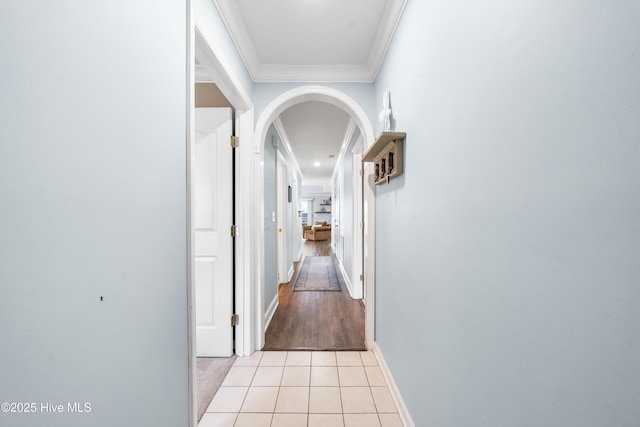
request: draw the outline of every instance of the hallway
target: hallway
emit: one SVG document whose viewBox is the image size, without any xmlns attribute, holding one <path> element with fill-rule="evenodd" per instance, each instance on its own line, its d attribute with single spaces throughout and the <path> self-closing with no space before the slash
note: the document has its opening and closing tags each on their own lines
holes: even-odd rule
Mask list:
<svg viewBox="0 0 640 427">
<path fill-rule="evenodd" d="M 278 293 L 279 305 L 266 332 L 264 350 L 365 350 L 365 311 L 361 300 L 353 300 L 347 290 L 336 259 L 330 246 L 330 241 L 305 241 L 301 260 L 295 264 L 295 270 L 290 282 L 280 285 Z M 332 256 L 342 291 L 338 292 L 307 291 L 303 292 L 294 292 L 294 286 L 304 259 L 309 256 Z"/>
<path fill-rule="evenodd" d="M 248 357 L 238 357 L 200 422 L 198 427 L 401 427 L 402 423 L 385 377 L 373 352 L 279 352 L 259 351 Z"/>
</svg>

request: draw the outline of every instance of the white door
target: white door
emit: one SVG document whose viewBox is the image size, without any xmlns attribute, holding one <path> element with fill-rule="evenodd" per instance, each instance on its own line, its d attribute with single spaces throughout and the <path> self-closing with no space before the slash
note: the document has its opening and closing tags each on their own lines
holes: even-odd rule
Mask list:
<svg viewBox="0 0 640 427">
<path fill-rule="evenodd" d="M 230 139 L 232 132 L 232 114 L 230 108 L 195 108 L 195 130 L 196 134 L 192 168 L 192 220 L 195 242 L 196 352 L 199 357 L 224 357 L 231 356 L 233 351 L 233 339 L 231 322 L 233 298 L 232 253 L 232 239 L 230 231 L 232 224 L 232 149 L 230 145 Z"/>
</svg>

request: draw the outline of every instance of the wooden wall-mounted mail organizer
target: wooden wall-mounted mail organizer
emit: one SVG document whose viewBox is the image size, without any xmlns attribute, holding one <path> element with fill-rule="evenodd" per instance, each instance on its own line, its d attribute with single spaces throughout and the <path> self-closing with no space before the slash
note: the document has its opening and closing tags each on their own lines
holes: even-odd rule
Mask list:
<svg viewBox="0 0 640 427">
<path fill-rule="evenodd" d="M 363 162 L 370 162 L 374 163 L 374 181 L 376 185 L 387 183 L 393 178 L 403 173 L 403 146 L 406 135 L 406 132 L 390 132 L 382 132 L 365 153 L 362 159 Z"/>
</svg>

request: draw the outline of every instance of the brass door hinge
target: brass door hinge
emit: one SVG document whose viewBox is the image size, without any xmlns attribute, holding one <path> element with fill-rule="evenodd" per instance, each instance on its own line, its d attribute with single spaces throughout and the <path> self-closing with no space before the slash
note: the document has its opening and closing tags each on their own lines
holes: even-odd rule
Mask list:
<svg viewBox="0 0 640 427">
<path fill-rule="evenodd" d="M 360 176 L 364 176 L 364 170 L 362 169 L 361 168 L 359 172 Z"/>
<path fill-rule="evenodd" d="M 235 136 L 231 136 L 230 141 L 231 147 L 235 148 L 239 147 L 239 137 Z"/>
<path fill-rule="evenodd" d="M 232 314 L 231 319 L 231 326 L 237 326 L 239 323 L 239 315 L 235 314 Z"/>
<path fill-rule="evenodd" d="M 238 237 L 239 233 L 239 229 L 237 225 L 232 225 L 230 230 L 232 238 L 233 237 Z"/>
<path fill-rule="evenodd" d="M 360 281 L 364 281 L 364 276 L 362 273 L 360 276 Z"/>
</svg>

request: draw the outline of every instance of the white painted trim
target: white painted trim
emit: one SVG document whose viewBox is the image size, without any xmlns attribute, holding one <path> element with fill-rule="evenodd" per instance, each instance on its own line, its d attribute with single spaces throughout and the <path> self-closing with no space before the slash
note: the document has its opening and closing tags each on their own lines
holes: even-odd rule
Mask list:
<svg viewBox="0 0 640 427">
<path fill-rule="evenodd" d="M 264 314 L 264 320 L 265 330 L 267 329 L 272 319 L 279 304 L 278 294 L 277 292 L 275 296 L 272 300 L 269 306 Z"/>
<path fill-rule="evenodd" d="M 195 19 L 195 54 L 200 64 L 199 76 L 205 73 L 210 76 L 210 81 L 215 82 L 220 90 L 233 106 L 236 110 L 248 110 L 254 108 L 250 97 L 244 90 L 238 78 L 232 73 L 232 69 L 212 41 L 208 39 L 202 31 L 197 19 Z"/>
<path fill-rule="evenodd" d="M 386 55 L 389 46 L 393 38 L 393 35 L 399 23 L 408 0 L 398 0 L 387 3 L 383 16 L 388 17 L 380 21 L 378 30 L 376 33 L 376 39 L 372 46 L 367 63 L 367 67 L 370 73 L 374 76 L 374 81 Z"/>
<path fill-rule="evenodd" d="M 311 85 L 307 86 L 301 86 L 290 90 L 283 93 L 273 100 L 264 110 L 260 116 L 256 124 L 255 153 L 261 153 L 268 129 L 271 123 L 286 109 L 297 104 L 309 101 L 314 101 L 325 102 L 335 106 L 341 109 L 351 116 L 352 119 L 363 133 L 367 146 L 374 142 L 374 136 L 373 129 L 368 116 L 360 105 L 352 98 L 341 91 L 326 86 L 316 85 Z"/>
<path fill-rule="evenodd" d="M 344 267 L 343 263 L 339 261 L 338 264 L 341 273 L 344 280 L 346 286 L 352 299 L 361 299 L 356 296 L 355 297 L 353 286 L 351 280 Z"/>
<path fill-rule="evenodd" d="M 414 422 L 402 397 L 395 381 L 379 347 L 378 347 L 376 342 L 373 347 L 373 351 L 385 379 L 387 383 L 402 422 L 404 427 L 415 427 Z"/>
<path fill-rule="evenodd" d="M 305 248 L 301 247 L 294 262 L 298 262 L 301 260 L 303 253 L 304 249 Z M 300 238 L 300 242 L 303 243 L 304 239 L 302 238 Z"/>
<path fill-rule="evenodd" d="M 288 172 L 287 163 L 283 155 L 280 150 L 276 150 L 276 215 L 277 221 L 276 225 L 277 229 L 277 268 L 278 283 L 284 283 L 288 282 L 287 278 L 288 274 L 286 263 L 287 244 L 285 236 L 287 204 L 286 199 L 286 192 L 284 189 L 287 184 L 287 176 Z"/>
<path fill-rule="evenodd" d="M 287 283 L 289 283 L 292 279 L 294 272 L 294 265 L 292 264 L 287 274 Z"/>
<path fill-rule="evenodd" d="M 247 356 L 255 352 L 255 338 L 258 324 L 264 317 L 255 315 L 256 273 L 253 268 L 253 261 L 261 252 L 256 246 L 257 239 L 252 231 L 255 227 L 253 223 L 254 195 L 254 173 L 256 169 L 253 164 L 254 116 L 252 102 L 218 48 L 214 40 L 207 38 L 202 31 L 197 15 L 192 11 L 193 50 L 189 60 L 193 64 L 197 55 L 201 70 L 209 74 L 210 80 L 215 82 L 225 96 L 230 101 L 236 112 L 235 120 L 236 134 L 242 141 L 236 155 L 236 224 L 239 228 L 240 235 L 236 240 L 236 273 L 235 294 L 236 303 L 235 312 L 240 316 L 240 322 L 235 331 L 235 353 L 240 356 Z M 195 293 L 192 281 L 189 286 L 189 310 L 194 306 L 193 297 Z M 195 341 L 195 326 L 189 332 L 189 340 Z M 194 105 L 192 97 L 188 105 Z M 189 249 L 193 250 L 191 241 Z M 189 265 L 192 274 L 193 266 Z M 194 86 L 194 80 L 189 83 Z M 262 230 L 261 226 L 256 230 Z"/>
<path fill-rule="evenodd" d="M 373 128 L 368 116 L 360 105 L 352 98 L 343 92 L 325 86 L 312 85 L 300 87 L 284 92 L 268 104 L 256 122 L 254 151 L 256 155 L 254 159 L 254 187 L 255 191 L 254 198 L 255 205 L 251 213 L 253 217 L 252 223 L 257 231 L 258 241 L 254 242 L 254 247 L 257 255 L 254 259 L 254 269 L 258 274 L 255 283 L 257 289 L 255 310 L 260 307 L 264 296 L 264 264 L 262 254 L 264 243 L 263 217 L 264 193 L 263 183 L 264 175 L 263 161 L 264 157 L 263 146 L 265 142 L 269 126 L 283 111 L 292 106 L 307 101 L 316 101 L 329 103 L 345 111 L 360 129 L 366 149 L 374 140 Z M 374 280 L 375 230 L 374 224 L 368 215 L 365 220 L 365 238 L 366 246 L 364 255 L 366 300 L 365 333 L 367 348 L 371 348 L 374 344 L 375 328 Z M 365 204 L 364 209 L 373 217 L 375 198 L 375 193 L 372 180 L 369 179 L 368 191 L 365 191 Z M 265 330 L 264 325 L 257 321 L 255 340 L 257 349 L 263 348 Z M 368 173 L 372 174 L 372 167 L 369 167 Z M 255 319 L 262 319 L 261 315 Z"/>
<path fill-rule="evenodd" d="M 253 266 L 252 270 L 256 272 L 254 292 L 252 300 L 255 301 L 254 312 L 263 307 L 265 280 L 264 255 L 264 243 L 265 239 L 264 224 L 264 153 L 253 153 L 253 168 L 255 172 L 253 177 L 254 201 L 254 205 L 249 213 L 254 217 L 252 223 L 256 232 L 253 233 L 254 239 L 252 243 L 255 257 L 252 258 Z M 254 337 L 255 349 L 262 349 L 264 346 L 264 340 L 266 328 L 262 315 L 255 316 Z M 267 138 L 265 134 L 263 141 Z"/>
<path fill-rule="evenodd" d="M 352 206 L 353 214 L 353 219 L 352 223 L 353 231 L 353 250 L 352 277 L 357 283 L 357 293 L 362 299 L 364 296 L 364 284 L 360 279 L 360 275 L 364 274 L 363 261 L 363 248 L 364 242 L 363 229 L 360 227 L 363 222 L 363 186 L 364 180 L 359 171 L 363 170 L 361 161 L 363 150 L 363 139 L 361 135 L 357 140 L 351 152 L 350 160 L 353 166 L 353 202 Z"/>
<path fill-rule="evenodd" d="M 236 1 L 216 0 L 212 0 L 218 11 L 220 16 L 224 23 L 230 36 L 232 39 L 253 81 L 255 81 L 254 69 L 259 65 L 259 57 L 254 44 L 251 39 L 249 30 L 242 19 L 242 15 Z"/>
<path fill-rule="evenodd" d="M 254 43 L 250 36 L 250 32 L 242 18 L 242 14 L 235 0 L 213 0 L 216 7 L 251 77 L 254 82 L 346 82 L 373 82 L 383 61 L 395 30 L 408 0 L 392 0 L 388 2 L 378 25 L 378 29 L 366 63 L 362 64 L 302 65 L 262 64 Z"/>
<path fill-rule="evenodd" d="M 373 163 L 364 163 L 363 196 L 363 215 L 364 225 L 363 229 L 364 251 L 363 255 L 364 273 L 364 300 L 366 309 L 365 312 L 365 337 L 367 348 L 371 348 L 374 344 L 375 336 L 375 259 L 375 191 Z M 374 140 L 364 140 L 369 142 L 365 147 L 365 151 Z"/>
<path fill-rule="evenodd" d="M 191 192 L 192 172 L 192 166 L 195 161 L 193 145 L 195 141 L 195 127 L 194 110 L 189 107 L 195 105 L 195 43 L 192 2 L 186 1 L 187 26 L 186 31 L 186 49 L 187 53 L 186 62 L 186 91 L 187 95 L 186 104 L 186 198 L 187 274 L 187 334 L 188 356 L 188 402 L 189 406 L 188 427 L 197 427 L 198 406 L 197 399 L 197 385 L 196 381 L 197 367 L 196 334 L 195 291 L 195 238 L 192 226 L 192 196 Z"/>
<path fill-rule="evenodd" d="M 263 318 L 255 315 L 254 304 L 256 304 L 257 284 L 256 272 L 253 268 L 253 260 L 260 255 L 260 250 L 256 246 L 257 239 L 256 232 L 253 222 L 253 210 L 257 208 L 255 204 L 254 176 L 255 168 L 253 164 L 254 155 L 251 142 L 254 137 L 254 117 L 253 108 L 243 112 L 236 111 L 236 135 L 240 137 L 240 146 L 236 152 L 236 222 L 241 233 L 236 239 L 236 279 L 235 288 L 236 312 L 240 317 L 240 322 L 236 329 L 236 355 L 241 356 L 250 356 L 256 349 L 255 345 L 256 327 L 255 322 L 259 322 Z M 263 231 L 262 224 L 257 230 Z"/>
</svg>

